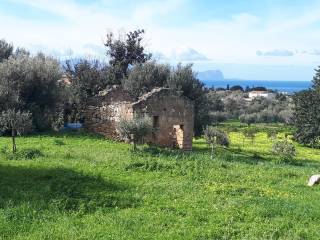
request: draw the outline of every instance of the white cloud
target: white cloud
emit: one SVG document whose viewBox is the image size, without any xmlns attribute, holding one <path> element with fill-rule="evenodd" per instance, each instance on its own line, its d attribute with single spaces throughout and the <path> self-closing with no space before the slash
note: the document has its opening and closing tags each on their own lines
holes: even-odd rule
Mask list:
<svg viewBox="0 0 320 240">
<path fill-rule="evenodd" d="M 215 19 L 199 21 L 182 26 L 163 26 L 160 20 L 174 14 L 179 14 L 180 7 L 185 4 L 186 0 L 172 0 L 140 2 L 134 3 L 134 10 L 122 14 L 109 8 L 107 3 L 114 0 L 107 0 L 105 5 L 98 5 L 93 2 L 86 6 L 78 4 L 75 0 L 11 0 L 20 3 L 26 4 L 35 8 L 47 11 L 57 15 L 64 19 L 63 23 L 59 22 L 43 22 L 25 19 L 2 14 L 0 16 L 0 34 L 8 40 L 12 40 L 17 45 L 25 46 L 36 45 L 42 45 L 46 51 L 64 54 L 65 49 L 72 50 L 73 54 L 95 54 L 99 56 L 103 55 L 103 39 L 108 29 L 115 30 L 121 29 L 130 30 L 143 27 L 147 31 L 146 40 L 146 47 L 151 52 L 161 52 L 167 56 L 171 56 L 172 51 L 183 46 L 189 46 L 197 51 L 183 54 L 178 54 L 180 59 L 187 59 L 191 61 L 212 59 L 216 62 L 233 63 L 290 65 L 291 64 L 310 65 L 320 60 L 317 50 L 319 46 L 320 30 L 316 26 L 320 20 L 320 6 L 311 6 L 297 14 L 290 14 L 283 11 L 283 16 L 275 16 L 271 15 L 263 18 L 246 13 L 239 13 L 228 19 Z M 272 58 L 259 57 L 256 53 L 256 49 L 304 49 L 309 54 L 295 53 L 289 58 Z"/>
</svg>

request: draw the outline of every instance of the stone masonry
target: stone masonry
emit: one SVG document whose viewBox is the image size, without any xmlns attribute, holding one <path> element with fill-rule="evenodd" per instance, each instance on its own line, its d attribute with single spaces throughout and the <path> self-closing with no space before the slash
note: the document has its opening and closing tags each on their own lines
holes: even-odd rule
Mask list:
<svg viewBox="0 0 320 240">
<path fill-rule="evenodd" d="M 193 102 L 184 96 L 180 96 L 176 91 L 165 88 L 157 88 L 139 98 L 137 101 L 129 95 L 130 94 L 119 87 L 114 87 L 89 100 L 86 109 L 84 126 L 88 131 L 100 134 L 112 139 L 121 140 L 117 130 L 117 126 L 121 118 L 132 119 L 135 114 L 141 116 L 145 115 L 149 116 L 153 122 L 154 133 L 145 139 L 146 142 L 158 145 L 164 147 L 178 148 L 186 150 L 192 150 L 192 145 L 194 118 L 194 107 Z"/>
</svg>

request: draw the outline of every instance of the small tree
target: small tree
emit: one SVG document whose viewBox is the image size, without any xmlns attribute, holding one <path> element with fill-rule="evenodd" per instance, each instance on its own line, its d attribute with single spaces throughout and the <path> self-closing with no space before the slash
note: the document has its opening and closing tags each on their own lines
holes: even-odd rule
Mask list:
<svg viewBox="0 0 320 240">
<path fill-rule="evenodd" d="M 253 144 L 257 133 L 258 132 L 256 128 L 250 127 L 246 128 L 243 131 L 244 137 L 247 138 L 251 139 L 252 144 Z"/>
<path fill-rule="evenodd" d="M 150 118 L 148 117 L 142 117 L 136 116 L 132 119 L 121 119 L 118 125 L 118 129 L 122 138 L 127 139 L 133 144 L 133 150 L 136 151 L 137 149 L 137 144 L 143 142 L 144 137 L 151 133 L 153 129 L 152 126 L 152 122 Z"/>
<path fill-rule="evenodd" d="M 20 110 L 16 111 L 15 109 L 9 109 L 9 110 L 2 112 L 0 116 L 0 131 L 3 132 L 9 131 L 11 132 L 12 142 L 12 147 L 13 153 L 15 153 L 17 149 L 16 147 L 16 143 L 15 139 L 17 135 L 20 135 L 30 130 L 31 130 L 32 124 L 31 113 L 29 112 L 21 112 Z"/>
<path fill-rule="evenodd" d="M 257 114 L 253 113 L 254 114 L 243 114 L 239 116 L 239 118 L 240 122 L 245 123 L 250 127 L 250 125 L 257 122 Z"/>
<path fill-rule="evenodd" d="M 220 130 L 215 127 L 211 126 L 207 126 L 204 132 L 205 139 L 207 143 L 211 148 L 211 158 L 213 158 L 214 153 L 214 149 L 216 145 L 220 145 L 223 146 L 228 147 L 230 143 L 229 139 L 226 133 Z"/>
<path fill-rule="evenodd" d="M 145 49 L 143 45 L 143 36 L 145 32 L 143 29 L 139 29 L 128 33 L 124 36 L 119 36 L 117 39 L 112 32 L 108 33 L 104 44 L 107 49 L 107 55 L 110 59 L 109 64 L 116 67 L 120 69 L 118 79 L 122 79 L 125 76 L 127 76 L 129 66 L 138 63 L 144 63 L 151 59 L 152 55 L 145 53 Z"/>
<path fill-rule="evenodd" d="M 278 156 L 279 156 L 280 160 L 283 161 L 291 161 L 296 155 L 296 150 L 294 145 L 286 140 L 282 140 L 284 141 L 279 141 L 273 144 L 272 148 L 272 152 Z"/>
<path fill-rule="evenodd" d="M 267 132 L 267 138 L 272 140 L 272 141 L 276 139 L 277 137 L 278 131 L 275 129 L 268 129 Z"/>
</svg>

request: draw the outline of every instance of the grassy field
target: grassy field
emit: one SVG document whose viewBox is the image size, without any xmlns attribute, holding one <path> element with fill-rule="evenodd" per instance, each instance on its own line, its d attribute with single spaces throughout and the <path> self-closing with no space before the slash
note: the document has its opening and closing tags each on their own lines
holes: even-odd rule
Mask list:
<svg viewBox="0 0 320 240">
<path fill-rule="evenodd" d="M 306 186 L 306 182 L 311 174 L 320 173 L 320 151 L 296 145 L 298 154 L 294 162 L 280 164 L 275 161 L 276 157 L 270 153 L 272 143 L 262 131 L 253 145 L 249 139 L 244 142 L 240 132 L 230 132 L 231 144 L 229 149 L 218 148 L 215 157 L 211 159 L 208 149 L 203 139 L 194 140 L 194 150 L 191 154 L 145 147 L 137 153 L 132 154 L 130 145 L 108 141 L 98 137 L 81 134 L 69 134 L 33 136 L 18 138 L 17 143 L 21 153 L 17 158 L 9 154 L 11 139 L 0 137 L 0 239 L 166 239 L 320 239 L 320 187 L 311 188 Z M 41 152 L 24 150 L 29 148 L 37 149 Z"/>
</svg>

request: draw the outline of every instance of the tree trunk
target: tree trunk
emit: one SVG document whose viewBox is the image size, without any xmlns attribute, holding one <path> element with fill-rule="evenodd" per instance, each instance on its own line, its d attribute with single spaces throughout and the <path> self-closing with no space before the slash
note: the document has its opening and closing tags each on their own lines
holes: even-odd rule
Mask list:
<svg viewBox="0 0 320 240">
<path fill-rule="evenodd" d="M 16 153 L 17 149 L 16 146 L 15 135 L 16 137 L 15 130 L 12 129 L 11 136 L 12 134 L 12 149 L 13 153 Z"/>
<path fill-rule="evenodd" d="M 212 143 L 211 148 L 211 159 L 213 159 L 214 153 L 214 145 Z"/>
</svg>

